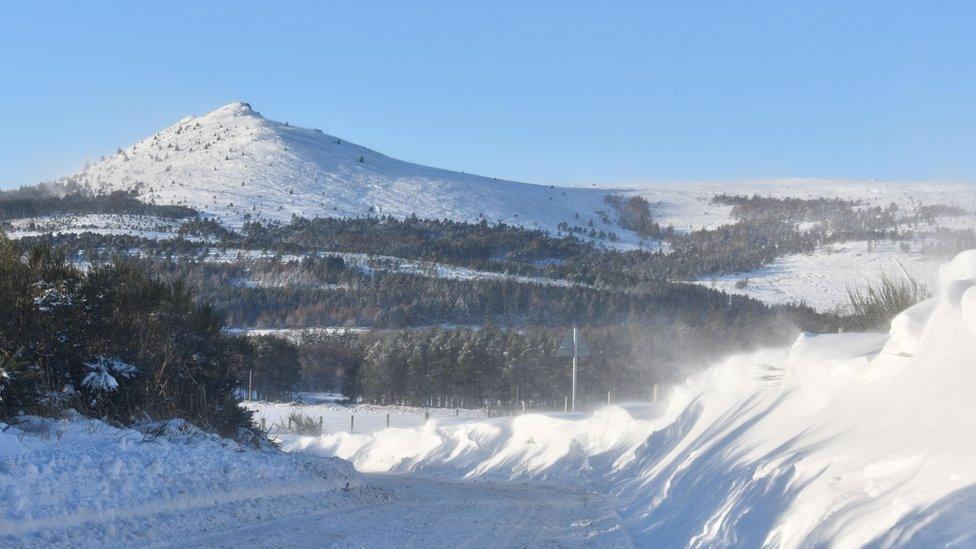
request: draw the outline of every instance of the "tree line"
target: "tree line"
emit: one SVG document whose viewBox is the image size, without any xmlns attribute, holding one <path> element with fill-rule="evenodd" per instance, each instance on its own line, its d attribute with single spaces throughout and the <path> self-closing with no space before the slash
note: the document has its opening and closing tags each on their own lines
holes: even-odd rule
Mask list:
<svg viewBox="0 0 976 549">
<path fill-rule="evenodd" d="M 57 415 L 71 408 L 90 416 L 122 424 L 180 417 L 227 436 L 238 437 L 250 429 L 249 414 L 237 406 L 238 372 L 247 367 L 253 350 L 247 339 L 226 335 L 221 316 L 209 305 L 198 302 L 184 284 L 156 280 L 131 263 L 115 262 L 80 271 L 66 262 L 63 255 L 44 245 L 22 251 L 0 234 L 0 350 L 0 416 L 7 418 L 22 413 Z"/>
<path fill-rule="evenodd" d="M 525 401 L 527 407 L 559 407 L 571 389 L 570 360 L 556 351 L 570 327 L 509 329 L 488 322 L 477 328 L 439 328 L 362 332 L 306 332 L 293 340 L 277 339 L 279 351 L 271 363 L 290 372 L 289 376 L 274 378 L 298 380 L 295 385 L 273 385 L 273 390 L 282 393 L 301 387 L 307 390 L 340 391 L 351 399 L 380 404 L 462 407 L 500 406 L 512 408 Z M 578 376 L 579 394 L 584 401 L 605 401 L 609 391 L 614 400 L 647 399 L 653 384 L 674 382 L 731 352 L 783 344 L 796 336 L 796 328 L 783 318 L 768 318 L 755 325 L 711 319 L 674 321 L 662 319 L 650 323 L 581 328 L 581 336 L 590 348 L 590 355 L 581 361 Z M 256 341 L 269 342 L 277 338 L 261 335 Z"/>
<path fill-rule="evenodd" d="M 39 196 L 15 192 L 7 197 L 0 193 L 0 221 L 34 217 L 70 214 L 76 215 L 105 214 L 149 215 L 171 219 L 183 219 L 198 216 L 197 212 L 189 207 L 174 205 L 155 205 L 138 200 L 133 193 L 118 191 L 107 194 L 96 195 L 81 191 L 77 191 L 63 196 Z"/>
</svg>

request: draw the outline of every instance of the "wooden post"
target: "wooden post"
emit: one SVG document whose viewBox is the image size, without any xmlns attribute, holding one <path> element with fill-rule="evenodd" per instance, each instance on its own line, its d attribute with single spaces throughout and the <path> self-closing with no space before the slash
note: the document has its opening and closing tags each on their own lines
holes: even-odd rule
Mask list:
<svg viewBox="0 0 976 549">
<path fill-rule="evenodd" d="M 386 427 L 389 428 L 390 424 L 390 415 L 388 412 L 386 415 Z"/>
<path fill-rule="evenodd" d="M 426 410 L 424 415 L 424 419 L 425 425 L 428 421 L 429 422 L 430 415 L 429 410 Z"/>
<path fill-rule="evenodd" d="M 564 412 L 568 412 L 569 408 L 568 401 L 568 396 L 566 397 L 564 397 Z"/>
<path fill-rule="evenodd" d="M 323 429 L 324 417 L 320 415 L 318 429 L 320 435 L 323 433 Z"/>
<path fill-rule="evenodd" d="M 354 415 L 351 415 L 350 418 L 350 432 L 353 432 L 354 430 Z"/>
</svg>

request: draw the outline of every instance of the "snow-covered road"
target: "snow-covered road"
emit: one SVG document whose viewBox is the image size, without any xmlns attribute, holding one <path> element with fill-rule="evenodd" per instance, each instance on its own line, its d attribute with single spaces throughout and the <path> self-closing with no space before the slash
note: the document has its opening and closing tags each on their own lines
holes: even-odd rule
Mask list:
<svg viewBox="0 0 976 549">
<path fill-rule="evenodd" d="M 325 492 L 282 494 L 245 501 L 217 502 L 182 511 L 143 515 L 134 520 L 115 521 L 108 533 L 88 523 L 37 538 L 15 540 L 14 544 L 43 545 L 52 539 L 78 546 L 97 545 L 96 539 L 113 540 L 127 546 L 170 547 L 534 547 L 546 546 L 573 547 L 585 546 L 633 547 L 617 516 L 603 496 L 590 492 L 517 482 L 505 483 L 434 479 L 407 475 L 365 474 L 361 486 L 340 494 Z"/>
<path fill-rule="evenodd" d="M 172 525 L 172 531 L 156 531 L 156 546 L 242 547 L 320 547 L 329 546 L 352 547 L 502 547 L 575 546 L 628 547 L 633 546 L 616 515 L 603 497 L 594 493 L 521 483 L 499 483 L 434 479 L 404 475 L 365 475 L 363 486 L 338 503 L 332 496 L 323 507 L 317 508 L 314 501 L 303 512 L 266 518 L 252 517 L 247 521 L 208 528 L 207 524 Z"/>
</svg>

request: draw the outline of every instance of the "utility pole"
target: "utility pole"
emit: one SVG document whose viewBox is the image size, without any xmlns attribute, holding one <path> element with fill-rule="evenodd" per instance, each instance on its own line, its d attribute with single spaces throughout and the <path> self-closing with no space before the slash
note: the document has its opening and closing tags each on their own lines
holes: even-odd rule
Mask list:
<svg viewBox="0 0 976 549">
<path fill-rule="evenodd" d="M 574 325 L 572 334 L 573 340 L 572 372 L 572 404 L 571 408 L 572 412 L 575 412 L 576 393 L 577 381 L 578 344 L 578 328 Z"/>
<path fill-rule="evenodd" d="M 589 356 L 589 350 L 587 346 L 580 337 L 578 327 L 574 325 L 572 331 L 567 333 L 559 347 L 558 352 L 559 356 L 572 356 L 572 379 L 571 406 L 568 406 L 569 410 L 575 412 L 576 406 L 577 380 L 578 358 Z"/>
</svg>

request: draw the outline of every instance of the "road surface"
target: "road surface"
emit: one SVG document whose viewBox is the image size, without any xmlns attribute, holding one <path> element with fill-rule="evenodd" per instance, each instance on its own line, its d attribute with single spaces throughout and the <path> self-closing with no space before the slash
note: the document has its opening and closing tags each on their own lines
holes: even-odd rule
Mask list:
<svg viewBox="0 0 976 549">
<path fill-rule="evenodd" d="M 632 547 L 631 542 L 614 511 L 602 496 L 590 492 L 514 482 L 495 482 L 433 479 L 411 475 L 364 475 L 362 485 L 340 493 L 292 493 L 198 506 L 190 511 L 163 511 L 117 519 L 90 522 L 41 537 L 64 545 L 93 546 L 109 541 L 120 546 L 178 547 L 384 547 Z"/>
</svg>

